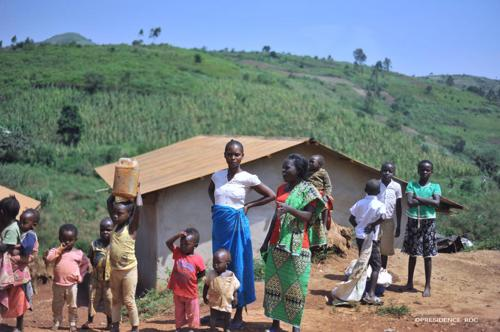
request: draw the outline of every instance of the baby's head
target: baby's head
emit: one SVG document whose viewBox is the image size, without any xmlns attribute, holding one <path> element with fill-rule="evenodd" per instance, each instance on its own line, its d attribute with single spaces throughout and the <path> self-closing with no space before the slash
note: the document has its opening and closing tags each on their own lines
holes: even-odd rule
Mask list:
<svg viewBox="0 0 500 332">
<path fill-rule="evenodd" d="M 78 230 L 76 226 L 72 224 L 63 224 L 59 229 L 59 239 L 60 243 L 64 246 L 64 250 L 66 251 L 70 251 L 73 247 L 77 240 L 78 232 Z"/>
<path fill-rule="evenodd" d="M 14 195 L 3 198 L 0 202 L 0 221 L 2 224 L 10 222 L 16 218 L 18 213 L 19 213 L 20 207 L 19 201 L 18 201 Z"/>
<path fill-rule="evenodd" d="M 231 255 L 229 251 L 223 248 L 221 248 L 216 251 L 213 256 L 213 267 L 217 274 L 220 274 L 226 271 L 231 261 Z"/>
<path fill-rule="evenodd" d="M 130 202 L 115 202 L 113 205 L 111 217 L 112 220 L 115 225 L 121 225 L 128 221 L 133 211 L 133 204 Z"/>
<path fill-rule="evenodd" d="M 186 255 L 190 255 L 193 254 L 195 248 L 198 246 L 200 237 L 198 230 L 194 228 L 188 228 L 184 231 L 187 235 L 183 237 L 180 240 L 180 249 L 182 253 Z"/>
<path fill-rule="evenodd" d="M 20 231 L 23 233 L 27 232 L 27 231 L 35 229 L 38 225 L 40 219 L 40 215 L 38 210 L 34 209 L 27 209 L 21 214 L 19 223 Z"/>
<path fill-rule="evenodd" d="M 315 172 L 322 168 L 325 162 L 324 157 L 321 155 L 315 155 L 311 156 L 308 163 L 310 173 Z"/>
<path fill-rule="evenodd" d="M 109 242 L 111 233 L 113 228 L 113 223 L 111 219 L 112 218 L 106 217 L 100 221 L 100 237 L 105 243 Z"/>
<path fill-rule="evenodd" d="M 366 183 L 365 188 L 365 192 L 369 195 L 378 195 L 380 191 L 380 184 L 379 180 L 373 179 L 371 179 Z"/>
</svg>

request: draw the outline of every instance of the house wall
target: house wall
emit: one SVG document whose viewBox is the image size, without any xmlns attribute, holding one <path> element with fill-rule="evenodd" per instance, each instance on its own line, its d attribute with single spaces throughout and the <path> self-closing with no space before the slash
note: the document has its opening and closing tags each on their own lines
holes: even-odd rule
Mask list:
<svg viewBox="0 0 500 332">
<path fill-rule="evenodd" d="M 157 235 L 157 193 L 151 193 L 143 196 L 143 202 L 144 204 L 140 216 L 140 222 L 136 240 L 136 255 L 138 259 L 138 274 L 139 278 L 137 288 L 139 295 L 143 290 L 153 288 L 156 286 L 157 262 L 157 248 L 156 243 L 159 241 Z"/>
<path fill-rule="evenodd" d="M 203 178 L 197 179 L 162 190 L 157 192 L 156 207 L 156 220 L 146 223 L 152 227 L 145 232 L 140 240 L 140 245 L 155 247 L 157 266 L 156 275 L 161 283 L 167 280 L 168 275 L 166 271 L 172 267 L 172 256 L 164 244 L 167 239 L 178 232 L 188 227 L 194 227 L 198 229 L 201 235 L 200 244 L 196 251 L 203 256 L 206 262 L 211 265 L 211 204 L 207 192 L 210 176 Z M 349 226 L 349 208 L 358 200 L 364 196 L 364 186 L 367 180 L 379 176 L 378 172 L 367 169 L 353 163 L 349 160 L 343 158 L 320 146 L 304 144 L 296 147 L 284 150 L 269 157 L 253 161 L 243 166 L 246 171 L 257 174 L 264 183 L 274 190 L 282 183 L 281 168 L 282 162 L 289 153 L 300 153 L 308 158 L 313 154 L 322 154 L 326 161 L 325 165 L 332 179 L 335 200 L 334 207 L 334 221 L 342 225 Z M 275 207 L 274 202 L 267 205 L 251 209 L 248 214 L 251 230 L 254 253 L 257 254 L 268 229 Z M 258 197 L 256 193 L 252 192 L 247 199 L 252 200 Z M 138 255 L 151 255 L 151 252 L 138 253 Z M 150 263 L 146 263 L 140 266 L 149 267 Z M 154 213 L 150 212 L 151 218 L 155 218 Z M 146 258 L 152 262 L 152 257 Z M 404 234 L 404 225 L 401 226 Z"/>
</svg>

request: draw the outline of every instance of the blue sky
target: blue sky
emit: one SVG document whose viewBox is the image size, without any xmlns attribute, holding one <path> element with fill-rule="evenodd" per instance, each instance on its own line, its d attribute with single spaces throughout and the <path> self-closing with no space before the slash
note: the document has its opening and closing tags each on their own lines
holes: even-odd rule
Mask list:
<svg viewBox="0 0 500 332">
<path fill-rule="evenodd" d="M 367 63 L 371 64 L 387 56 L 393 61 L 393 70 L 410 75 L 445 74 L 469 74 L 500 79 L 500 0 L 486 0 L 352 1 L 262 1 L 258 0 L 246 1 L 167 1 L 91 0 L 79 1 L 57 0 L 0 0 L 0 39 L 6 45 L 10 44 L 10 39 L 15 34 L 19 41 L 31 36 L 37 42 L 63 32 L 78 32 L 98 43 L 129 43 L 138 37 L 138 31 L 142 28 L 147 33 L 151 27 L 162 27 L 162 32 L 156 43 L 165 42 L 176 46 L 189 48 L 205 46 L 209 49 L 261 50 L 263 45 L 270 45 L 274 51 L 324 57 L 331 54 L 335 60 L 352 61 L 352 53 L 355 48 L 362 47 L 368 57 Z"/>
</svg>

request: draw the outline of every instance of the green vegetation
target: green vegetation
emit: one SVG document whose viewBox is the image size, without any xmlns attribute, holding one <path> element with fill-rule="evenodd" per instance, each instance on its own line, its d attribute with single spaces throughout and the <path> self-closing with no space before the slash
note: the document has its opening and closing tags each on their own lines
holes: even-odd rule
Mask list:
<svg viewBox="0 0 500 332">
<path fill-rule="evenodd" d="M 384 306 L 378 307 L 376 312 L 377 314 L 382 316 L 386 315 L 393 316 L 399 318 L 409 314 L 410 312 L 410 308 L 405 305 L 388 305 Z"/>
<path fill-rule="evenodd" d="M 265 263 L 262 258 L 259 257 L 254 259 L 254 279 L 257 281 L 262 281 L 264 280 L 265 270 Z"/>
<path fill-rule="evenodd" d="M 431 159 L 435 166 L 434 180 L 442 185 L 444 195 L 466 206 L 468 210 L 448 216 L 440 216 L 438 223 L 441 232 L 459 234 L 468 233 L 471 239 L 485 248 L 500 248 L 499 238 L 500 226 L 495 203 L 500 200 L 499 181 L 500 107 L 498 103 L 470 91 L 451 86 L 430 79 L 409 77 L 389 71 L 392 62 L 382 60 L 376 68 L 370 68 L 360 63 L 356 65 L 324 59 L 276 53 L 268 45 L 263 52 L 207 52 L 203 49 L 187 50 L 165 45 L 144 45 L 135 42 L 135 46 L 109 45 L 97 46 L 32 44 L 28 47 L 0 49 L 0 177 L 4 185 L 42 200 L 44 204 L 40 238 L 43 249 L 55 243 L 54 231 L 60 224 L 71 221 L 80 227 L 81 247 L 97 235 L 97 223 L 105 214 L 105 193 L 95 191 L 107 186 L 93 172 L 94 167 L 117 160 L 121 156 L 137 155 L 200 134 L 210 134 L 314 137 L 323 143 L 375 167 L 385 160 L 393 160 L 397 165 L 398 176 L 405 179 L 415 178 L 418 159 Z M 70 128 L 79 128 L 78 140 L 66 145 L 61 138 L 61 111 L 67 106 L 76 107 L 80 121 L 63 122 Z"/>
<path fill-rule="evenodd" d="M 166 289 L 160 290 L 152 289 L 147 292 L 142 296 L 136 300 L 136 303 L 139 315 L 142 319 L 146 319 L 163 314 L 169 310 L 173 305 L 173 294 L 171 290 Z M 123 314 L 126 315 L 126 311 L 124 309 Z"/>
</svg>

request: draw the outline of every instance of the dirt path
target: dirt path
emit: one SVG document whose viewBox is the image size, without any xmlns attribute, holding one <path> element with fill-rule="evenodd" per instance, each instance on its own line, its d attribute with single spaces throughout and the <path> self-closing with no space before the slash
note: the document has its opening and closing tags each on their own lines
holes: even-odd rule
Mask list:
<svg viewBox="0 0 500 332">
<path fill-rule="evenodd" d="M 400 293 L 395 291 L 398 285 L 405 284 L 407 257 L 399 253 L 390 259 L 389 267 L 394 276 L 395 285 L 386 291 L 384 298 L 386 308 L 392 305 L 405 305 L 411 309 L 410 314 L 399 319 L 391 316 L 381 316 L 376 313 L 377 308 L 364 305 L 360 305 L 354 308 L 335 308 L 325 305 L 324 297 L 333 286 L 343 278 L 343 270 L 350 260 L 357 256 L 353 249 L 346 258 L 332 257 L 325 264 L 313 266 L 307 301 L 302 326 L 302 331 L 409 331 L 413 330 L 428 331 L 500 331 L 500 289 L 497 284 L 500 279 L 500 251 L 483 251 L 453 254 L 442 254 L 434 259 L 432 298 L 423 298 L 421 294 L 424 279 L 422 260 L 417 261 L 415 285 L 419 293 Z M 50 285 L 43 285 L 35 301 L 35 311 L 26 315 L 26 331 L 47 331 L 51 325 L 51 294 Z M 264 316 L 262 306 L 263 282 L 256 283 L 258 300 L 248 307 L 248 313 L 244 317 L 247 323 L 243 331 L 262 331 L 270 325 L 270 320 Z M 167 314 L 141 323 L 141 331 L 174 331 L 175 327 L 172 314 Z M 104 315 L 98 315 L 96 320 L 98 331 L 104 327 Z M 79 311 L 80 325 L 86 317 L 86 308 L 82 307 Z M 438 318 L 449 321 L 432 323 L 424 321 Z M 11 331 L 6 325 L 0 325 L 0 331 Z M 14 326 L 14 320 L 7 320 L 4 323 Z M 207 313 L 207 307 L 202 305 L 202 314 Z M 122 331 L 128 331 L 128 325 L 124 324 Z M 291 330 L 290 326 L 283 325 L 286 331 Z M 205 326 L 202 330 L 208 330 Z"/>
</svg>

